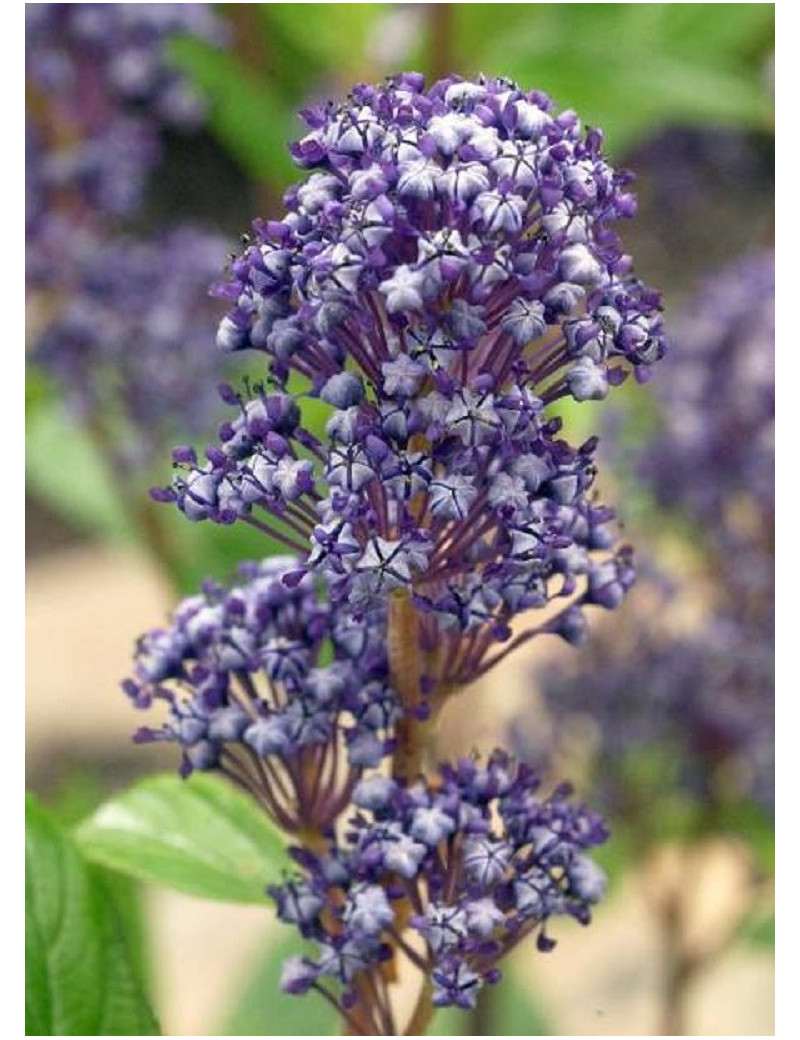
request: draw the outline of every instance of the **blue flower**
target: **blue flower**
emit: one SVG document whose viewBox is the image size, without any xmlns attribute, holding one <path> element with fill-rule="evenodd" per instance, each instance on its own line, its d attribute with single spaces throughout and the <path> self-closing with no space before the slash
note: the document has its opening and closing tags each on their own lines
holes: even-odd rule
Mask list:
<svg viewBox="0 0 800 1040">
<path fill-rule="evenodd" d="M 537 794 L 538 780 L 532 772 L 496 750 L 484 765 L 472 759 L 441 767 L 431 780 L 410 785 L 376 776 L 361 780 L 353 796 L 359 811 L 349 819 L 340 839 L 331 837 L 325 850 L 313 856 L 295 851 L 306 877 L 273 890 L 280 918 L 317 943 L 317 954 L 304 962 L 301 981 L 318 972 L 338 981 L 342 1009 L 359 986 L 372 986 L 365 976 L 381 970 L 397 922 L 406 919 L 425 945 L 414 961 L 434 982 L 434 1005 L 473 1007 L 479 988 L 500 978 L 497 963 L 506 948 L 533 933 L 541 950 L 555 945 L 544 930 L 549 917 L 567 914 L 586 924 L 592 907 L 604 893 L 604 876 L 586 852 L 607 838 L 602 821 L 581 806 L 570 803 L 563 788 L 548 797 Z"/>
<path fill-rule="evenodd" d="M 545 409 L 561 398 L 599 399 L 633 370 L 641 376 L 664 352 L 658 296 L 631 276 L 613 225 L 633 213 L 629 174 L 614 171 L 602 155 L 599 132 L 583 133 L 574 113 L 557 114 L 547 97 L 501 80 L 448 78 L 426 89 L 418 74 L 403 74 L 378 87 L 357 85 L 345 103 L 305 112 L 309 132 L 292 150 L 298 164 L 314 172 L 286 194 L 287 214 L 280 220 L 255 222 L 253 238 L 231 265 L 223 294 L 232 304 L 220 333 L 226 346 L 263 352 L 268 380 L 244 397 L 220 447 L 208 449 L 208 462 L 179 468 L 169 495 L 191 519 L 240 520 L 271 533 L 328 580 L 332 599 L 362 614 L 396 591 L 408 590 L 433 638 L 454 644 L 464 632 L 485 631 L 457 673 L 435 677 L 445 683 L 466 681 L 492 665 L 491 644 L 508 636 L 514 613 L 555 603 L 573 618 L 585 603 L 616 607 L 631 583 L 629 557 L 593 538 L 594 441 L 575 449 L 559 438 L 559 423 Z M 269 418 L 250 431 L 249 409 L 255 404 L 268 413 L 293 376 L 334 409 L 321 438 L 297 423 L 275 442 L 276 420 Z M 528 633 L 567 631 L 555 620 Z"/>
<path fill-rule="evenodd" d="M 379 611 L 360 621 L 348 619 L 343 639 L 338 612 L 319 599 L 314 583 L 307 578 L 290 590 L 281 578 L 297 566 L 293 559 L 275 558 L 241 567 L 240 581 L 227 589 L 209 583 L 201 595 L 189 598 L 176 608 L 169 628 L 146 633 L 137 644 L 133 676 L 122 685 L 134 705 L 143 709 L 164 701 L 168 715 L 163 727 L 139 729 L 137 740 L 175 742 L 182 751 L 182 771 L 217 769 L 256 795 L 281 826 L 289 830 L 329 827 L 349 801 L 352 788 L 364 769 L 377 766 L 388 751 L 399 707 L 388 683 L 384 621 Z M 348 767 L 342 771 L 329 768 L 344 743 Z M 329 645 L 334 659 L 324 667 L 318 662 L 325 647 Z"/>
</svg>

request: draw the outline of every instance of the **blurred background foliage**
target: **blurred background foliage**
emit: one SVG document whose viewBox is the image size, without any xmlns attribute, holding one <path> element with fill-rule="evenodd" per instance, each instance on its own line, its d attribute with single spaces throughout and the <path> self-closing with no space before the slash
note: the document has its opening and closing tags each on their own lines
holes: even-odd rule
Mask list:
<svg viewBox="0 0 800 1040">
<path fill-rule="evenodd" d="M 217 40 L 182 34 L 168 40 L 168 59 L 205 101 L 204 117 L 189 130 L 161 127 L 161 155 L 140 205 L 111 228 L 144 239 L 178 219 L 218 232 L 234 251 L 251 218 L 279 212 L 282 192 L 297 176 L 285 145 L 303 132 L 296 111 L 329 96 L 342 95 L 354 81 L 377 79 L 402 68 L 418 68 L 434 78 L 448 73 L 502 75 L 550 93 L 559 108 L 575 108 L 586 125 L 602 126 L 610 158 L 637 172 L 640 214 L 622 236 L 645 280 L 664 289 L 667 320 L 695 290 L 700 276 L 756 246 L 769 246 L 772 237 L 774 4 L 315 4 L 210 4 L 225 30 Z M 165 438 L 160 455 L 120 479 L 108 447 L 64 405 L 64 391 L 52 371 L 36 363 L 34 350 L 26 387 L 27 554 L 38 562 L 77 542 L 132 545 L 155 556 L 177 593 L 193 591 L 205 576 L 227 577 L 239 560 L 265 555 L 263 534 L 187 522 L 177 511 L 147 502 L 148 487 L 169 482 L 169 450 L 181 438 L 202 445 L 214 432 Z M 735 833 L 751 854 L 754 896 L 736 923 L 736 939 L 761 946 L 772 941 L 775 920 L 762 898 L 772 873 L 773 819 L 747 800 L 727 805 L 704 832 L 683 800 L 657 801 L 669 775 L 662 748 L 630 761 L 629 780 L 661 806 L 659 838 L 691 842 L 708 833 Z M 326 1010 L 287 998 L 265 1007 L 261 994 L 272 989 L 284 951 L 273 942 L 223 1024 L 230 1035 L 308 1034 L 331 1028 Z M 623 514 L 635 540 L 664 561 L 680 557 L 691 582 L 703 553 L 697 519 L 677 511 L 666 524 L 652 496 L 628 481 Z M 66 828 L 99 803 L 109 781 L 90 762 L 67 768 L 51 762 L 47 771 L 30 776 Z M 505 1035 L 539 1035 L 553 1029 L 511 978 L 494 1006 L 491 1031 Z M 658 429 L 658 405 L 652 395 L 618 393 L 620 442 L 637 445 Z M 645 851 L 623 821 L 608 849 L 606 866 L 616 882 Z M 27 331 L 32 348 L 50 317 L 53 291 L 33 287 Z M 567 426 L 576 437 L 594 428 L 597 404 L 568 409 Z M 253 362 L 231 366 L 215 360 L 220 380 L 258 374 Z M 134 886 L 119 884 L 119 904 L 132 922 L 138 913 Z M 434 1030 L 442 1036 L 464 1031 L 464 1022 L 441 1015 Z M 625 452 L 617 457 L 618 472 L 603 483 L 624 482 Z M 145 944 L 137 927 L 134 957 L 143 963 Z M 210 319 L 206 345 L 214 353 L 214 322 Z M 512 1008 L 520 1021 L 504 1020 Z"/>
</svg>

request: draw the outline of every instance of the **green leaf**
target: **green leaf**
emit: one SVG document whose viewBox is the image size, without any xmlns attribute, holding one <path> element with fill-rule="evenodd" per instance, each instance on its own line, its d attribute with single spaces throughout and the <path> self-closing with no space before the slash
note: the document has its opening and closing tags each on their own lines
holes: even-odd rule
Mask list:
<svg viewBox="0 0 800 1040">
<path fill-rule="evenodd" d="M 151 977 L 150 951 L 146 931 L 142 898 L 142 886 L 133 878 L 116 872 L 103 870 L 106 882 L 112 887 L 114 902 L 123 922 L 123 929 L 131 958 L 141 978 L 148 984 Z M 99 776 L 93 773 L 80 770 L 67 772 L 59 781 L 48 797 L 47 810 L 52 820 L 63 829 L 69 831 L 98 807 L 107 793 Z"/>
<path fill-rule="evenodd" d="M 352 60 L 353 53 L 363 54 L 369 32 L 385 5 L 376 3 L 337 3 L 331 4 L 310 3 L 301 5 L 289 4 L 276 4 L 262 5 L 266 17 L 286 34 L 298 48 L 303 50 L 323 67 L 334 68 Z"/>
<path fill-rule="evenodd" d="M 774 33 L 775 15 L 774 4 L 756 3 L 752 4 L 681 4 L 635 5 L 640 8 L 657 7 L 662 9 L 661 27 L 667 45 L 685 55 L 692 55 L 704 62 L 711 60 L 729 63 L 741 56 L 756 55 L 774 47 Z"/>
<path fill-rule="evenodd" d="M 460 8 L 456 37 L 459 64 L 469 74 L 481 69 L 509 76 L 527 87 L 545 89 L 560 107 L 576 107 L 585 123 L 604 127 L 610 152 L 621 152 L 646 131 L 649 135 L 668 123 L 714 123 L 731 126 L 769 128 L 773 107 L 759 59 L 770 36 L 770 15 L 749 9 L 771 5 L 698 5 L 577 4 L 571 5 L 519 5 L 481 34 L 478 4 Z"/>
<path fill-rule="evenodd" d="M 313 992 L 303 996 L 291 996 L 280 991 L 280 979 L 283 963 L 288 957 L 308 952 L 299 936 L 281 929 L 281 934 L 271 939 L 260 961 L 231 1006 L 230 1010 L 223 1023 L 212 1035 L 229 1036 L 269 1036 L 273 1035 L 312 1036 L 334 1035 L 340 1031 L 341 1020 L 323 998 Z"/>
<path fill-rule="evenodd" d="M 59 401 L 51 400 L 48 408 L 40 404 L 29 409 L 26 418 L 26 485 L 31 492 L 77 526 L 86 530 L 112 536 L 131 537 L 133 527 L 115 490 L 102 458 L 85 431 L 65 418 Z"/>
<path fill-rule="evenodd" d="M 170 48 L 172 60 L 207 97 L 210 109 L 208 119 L 212 131 L 248 174 L 279 189 L 285 187 L 297 174 L 287 149 L 287 143 L 298 136 L 301 128 L 291 108 L 272 85 L 246 68 L 234 55 L 192 38 L 181 38 L 172 41 Z"/>
<path fill-rule="evenodd" d="M 159 1035 L 159 1030 L 134 967 L 112 887 L 103 871 L 86 867 L 72 842 L 30 796 L 26 799 L 26 1035 Z"/>
<path fill-rule="evenodd" d="M 89 859 L 138 878 L 205 898 L 225 901 L 266 904 L 265 886 L 278 880 L 282 869 L 289 865 L 283 837 L 254 802 L 220 778 L 196 773 L 188 781 L 169 775 L 146 779 L 103 805 L 75 831 L 79 846 Z"/>
</svg>

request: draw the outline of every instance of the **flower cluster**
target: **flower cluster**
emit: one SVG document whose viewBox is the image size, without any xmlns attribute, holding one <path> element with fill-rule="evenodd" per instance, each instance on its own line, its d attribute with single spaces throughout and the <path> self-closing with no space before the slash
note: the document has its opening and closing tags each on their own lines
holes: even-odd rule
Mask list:
<svg viewBox="0 0 800 1040">
<path fill-rule="evenodd" d="M 210 342 L 218 309 L 206 292 L 227 244 L 223 236 L 189 227 L 178 227 L 153 240 L 138 240 L 123 236 L 107 239 L 70 226 L 68 222 L 52 223 L 50 245 L 58 250 L 64 270 L 52 316 L 42 327 L 33 349 L 33 359 L 55 379 L 71 412 L 84 422 L 115 424 L 108 439 L 119 448 L 116 464 L 133 469 L 153 463 L 167 443 L 179 436 L 198 436 L 218 419 L 221 408 L 215 388 L 220 362 Z"/>
<path fill-rule="evenodd" d="M 422 77 L 409 73 L 382 87 L 356 86 L 347 104 L 303 113 L 312 132 L 294 147 L 295 160 L 304 167 L 321 170 L 287 193 L 288 215 L 282 221 L 256 224 L 256 240 L 235 265 L 227 291 L 236 303 L 219 332 L 223 349 L 264 349 L 278 364 L 318 376 L 339 371 L 338 361 L 352 360 L 373 385 L 388 382 L 405 397 L 415 397 L 426 376 L 464 385 L 485 373 L 500 387 L 512 372 L 517 382 L 546 383 L 548 401 L 569 392 L 579 400 L 605 396 L 609 374 L 624 360 L 638 369 L 651 364 L 662 352 L 656 295 L 629 277 L 630 263 L 610 225 L 635 211 L 629 175 L 614 171 L 602 157 L 600 132 L 583 133 L 575 113 L 554 114 L 549 98 L 538 92 L 523 92 L 505 80 L 466 82 L 451 76 L 425 91 Z M 544 337 L 536 352 L 526 349 Z"/>
<path fill-rule="evenodd" d="M 378 775 L 360 781 L 352 796 L 358 812 L 350 819 L 345 836 L 317 855 L 297 848 L 294 855 L 306 874 L 272 890 L 280 917 L 318 945 L 315 956 L 295 957 L 284 966 L 283 989 L 296 995 L 314 988 L 339 1001 L 345 1015 L 365 989 L 380 996 L 373 1002 L 370 1032 L 395 1034 L 381 981 L 390 940 L 431 980 L 433 1005 L 474 1007 L 480 987 L 499 980 L 498 960 L 527 936 L 537 932 L 539 950 L 550 950 L 555 943 L 546 933 L 546 924 L 553 916 L 568 915 L 585 924 L 606 886 L 603 873 L 585 853 L 608 837 L 602 822 L 585 808 L 568 801 L 569 789 L 562 787 L 549 796 L 540 795 L 534 774 L 496 750 L 483 765 L 472 759 L 441 767 L 432 781 L 403 784 Z"/>
<path fill-rule="evenodd" d="M 31 95 L 28 111 L 27 132 L 30 223 L 33 230 L 42 215 L 58 207 L 56 199 L 115 216 L 130 215 L 139 204 L 147 175 L 157 160 L 159 125 L 194 127 L 203 114 L 203 103 L 186 80 L 169 65 L 165 43 L 178 32 L 217 42 L 223 38 L 222 26 L 207 4 L 26 4 L 26 77 Z"/>
<path fill-rule="evenodd" d="M 161 729 L 143 728 L 137 733 L 138 742 L 169 741 L 181 747 L 183 776 L 198 770 L 220 770 L 252 793 L 282 827 L 291 832 L 328 829 L 348 803 L 354 786 L 364 769 L 378 765 L 388 750 L 398 704 L 388 685 L 384 619 L 377 613 L 359 623 L 335 613 L 308 578 L 291 591 L 279 579 L 297 562 L 276 557 L 257 564 L 242 564 L 239 583 L 228 589 L 208 583 L 202 593 L 183 601 L 174 613 L 170 627 L 149 632 L 138 641 L 133 675 L 122 686 L 137 708 L 149 708 L 154 699 L 166 702 L 169 717 Z"/>
<path fill-rule="evenodd" d="M 222 235 L 181 226 L 153 240 L 138 240 L 127 237 L 103 238 L 62 223 L 57 226 L 58 244 L 68 280 L 55 291 L 58 304 L 38 335 L 33 350 L 33 360 L 55 378 L 72 413 L 85 422 L 106 421 L 118 426 L 110 440 L 119 446 L 119 464 L 133 469 L 153 463 L 172 438 L 201 435 L 220 416 L 221 408 L 214 386 L 221 366 L 210 342 L 217 309 L 205 290 L 227 248 Z"/>
<path fill-rule="evenodd" d="M 491 641 L 507 637 L 513 614 L 580 591 L 579 602 L 569 601 L 567 630 L 577 634 L 581 602 L 617 606 L 631 580 L 628 555 L 612 553 L 611 512 L 592 501 L 594 440 L 576 449 L 558 437 L 560 425 L 546 407 L 566 395 L 581 400 L 601 398 L 633 369 L 641 378 L 664 351 L 657 295 L 632 278 L 611 224 L 635 210 L 627 174 L 613 171 L 602 157 L 599 131 L 583 132 L 574 113 L 555 114 L 547 97 L 501 80 L 441 80 L 426 91 L 421 76 L 405 73 L 381 87 L 357 86 L 347 104 L 304 113 L 311 132 L 293 148 L 299 165 L 318 171 L 286 194 L 288 213 L 281 221 L 262 221 L 219 292 L 235 301 L 217 337 L 223 350 L 256 349 L 267 354 L 268 383 L 238 401 L 240 415 L 221 429 L 221 444 L 208 450 L 206 463 L 189 462 L 168 494 L 191 520 L 244 521 L 278 531 L 293 549 L 309 544 L 307 567 L 326 576 L 333 596 L 364 612 L 401 589 L 432 622 L 422 639 L 441 646 L 442 631 L 470 635 L 474 651 L 448 679 L 470 676 Z M 289 395 L 318 398 L 330 409 L 324 437 L 311 435 Z"/>
<path fill-rule="evenodd" d="M 584 651 L 579 668 L 551 668 L 537 675 L 553 725 L 546 752 L 551 765 L 568 738 L 570 723 L 577 716 L 589 717 L 595 725 L 592 787 L 608 811 L 626 818 L 646 819 L 653 814 L 652 791 L 637 790 L 634 773 L 644 756 L 664 756 L 668 764 L 659 779 L 659 798 L 666 799 L 680 792 L 701 809 L 732 798 L 751 798 L 769 813 L 774 807 L 774 672 L 771 618 L 763 631 L 755 631 L 752 617 L 744 618 L 731 610 L 712 616 L 700 631 L 688 636 L 659 636 L 638 623 L 628 634 L 633 644 L 601 636 Z M 526 745 L 524 720 L 516 720 L 517 748 Z"/>
<path fill-rule="evenodd" d="M 174 34 L 189 34 L 208 41 L 223 42 L 224 26 L 207 4 L 28 4 L 26 10 L 27 285 L 36 292 L 32 300 L 33 360 L 53 376 L 71 411 L 89 429 L 115 472 L 125 480 L 140 467 L 149 465 L 175 439 L 198 435 L 220 420 L 213 389 L 222 369 L 213 349 L 213 329 L 219 317 L 206 292 L 227 250 L 226 240 L 198 228 L 180 227 L 149 241 L 138 241 L 120 231 L 120 222 L 133 220 L 141 209 L 147 179 L 160 158 L 160 139 L 163 128 L 195 129 L 205 111 L 201 98 L 169 61 L 167 44 Z"/>
<path fill-rule="evenodd" d="M 446 78 L 426 89 L 422 76 L 407 72 L 378 87 L 357 85 L 346 103 L 305 112 L 309 132 L 292 150 L 309 177 L 287 191 L 284 219 L 258 222 L 218 293 L 232 305 L 219 327 L 218 344 L 227 353 L 251 348 L 266 357 L 264 379 L 220 392 L 235 411 L 201 461 L 192 447 L 175 448 L 173 483 L 153 496 L 176 504 L 189 520 L 249 524 L 285 544 L 292 559 L 252 566 L 231 592 L 212 587 L 180 607 L 170 629 L 143 637 L 127 692 L 143 708 L 156 696 L 169 702 L 168 722 L 139 739 L 177 741 L 184 751 L 184 770 L 218 767 L 254 793 L 271 815 L 298 838 L 294 855 L 304 874 L 272 889 L 280 917 L 316 944 L 316 954 L 289 960 L 282 983 L 289 993 L 319 992 L 342 1011 L 355 1034 L 397 1035 L 389 993 L 402 956 L 426 976 L 417 1011 L 423 1019 L 435 1004 L 473 1007 L 481 985 L 498 981 L 500 957 L 534 932 L 543 951 L 552 947 L 546 922 L 561 914 L 585 923 L 604 890 L 604 876 L 586 853 L 607 837 L 601 819 L 569 801 L 567 787 L 540 796 L 536 776 L 501 751 L 424 774 L 429 726 L 446 699 L 532 635 L 551 631 L 576 644 L 585 639 L 584 605 L 617 608 L 634 579 L 629 549 L 617 545 L 612 513 L 595 498 L 595 437 L 576 447 L 562 438 L 557 401 L 601 399 L 632 372 L 641 380 L 664 352 L 658 295 L 633 278 L 612 226 L 635 211 L 629 175 L 606 164 L 598 130 L 583 131 L 574 112 L 557 113 L 546 97 L 503 80 Z M 511 619 L 532 608 L 542 620 L 511 638 Z"/>
<path fill-rule="evenodd" d="M 639 472 L 663 506 L 685 510 L 712 538 L 728 544 L 719 547 L 729 553 L 743 538 L 736 536 L 747 522 L 745 511 L 750 508 L 755 537 L 764 537 L 774 518 L 775 306 L 775 259 L 772 251 L 751 255 L 708 278 L 695 299 L 674 324 L 674 350 L 680 364 L 669 380 L 654 383 L 662 411 L 663 428 L 643 454 Z"/>
</svg>

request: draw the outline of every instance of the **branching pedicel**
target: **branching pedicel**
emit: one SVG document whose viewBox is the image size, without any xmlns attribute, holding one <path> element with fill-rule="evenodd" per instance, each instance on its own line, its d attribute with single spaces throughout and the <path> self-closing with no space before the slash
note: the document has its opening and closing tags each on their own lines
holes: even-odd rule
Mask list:
<svg viewBox="0 0 800 1040">
<path fill-rule="evenodd" d="M 220 768 L 248 788 L 300 842 L 295 856 L 305 876 L 273 891 L 281 917 L 317 943 L 317 954 L 288 963 L 283 986 L 294 994 L 315 988 L 342 1009 L 353 1033 L 395 1034 L 390 992 L 401 956 L 424 971 L 426 981 L 407 1033 L 422 1033 L 434 1004 L 473 1006 L 481 984 L 499 979 L 498 958 L 533 930 L 548 949 L 544 925 L 551 915 L 568 913 L 585 922 L 603 890 L 603 877 L 584 852 L 606 837 L 601 821 L 568 801 L 566 788 L 544 798 L 530 772 L 497 750 L 484 765 L 469 760 L 428 773 L 427 742 L 442 705 L 526 639 L 547 631 L 579 644 L 584 634 L 583 606 L 617 607 L 634 578 L 628 549 L 616 547 L 611 512 L 592 498 L 594 438 L 576 448 L 559 437 L 558 400 L 601 399 L 632 370 L 640 379 L 664 351 L 657 294 L 632 278 L 611 224 L 635 211 L 628 173 L 615 172 L 602 157 L 600 131 L 583 132 L 574 112 L 555 114 L 547 97 L 501 80 L 447 78 L 425 91 L 423 77 L 409 72 L 380 87 L 357 85 L 346 103 L 303 113 L 311 132 L 292 149 L 298 164 L 317 171 L 287 192 L 284 219 L 260 222 L 220 291 L 233 304 L 218 333 L 223 350 L 258 349 L 268 358 L 265 381 L 242 395 L 223 387 L 224 397 L 239 410 L 201 463 L 190 449 L 177 449 L 174 485 L 155 496 L 175 502 L 190 520 L 253 524 L 284 543 L 296 559 L 253 566 L 232 592 L 214 589 L 178 608 L 172 628 L 143 638 L 128 689 L 138 707 L 161 695 L 170 700 L 170 721 L 143 736 L 180 742 L 185 768 Z M 303 426 L 302 402 L 315 397 L 330 408 L 323 437 Z M 540 612 L 540 622 L 524 619 L 513 637 L 511 621 L 528 610 Z M 386 756 L 391 777 L 375 769 Z"/>
</svg>

